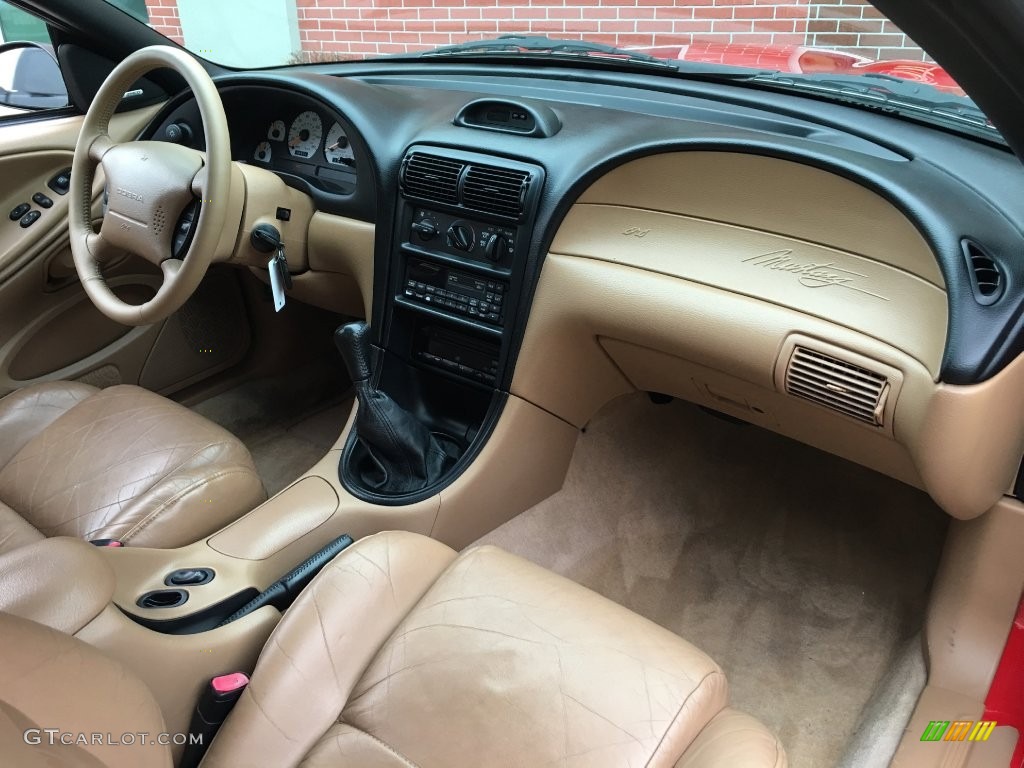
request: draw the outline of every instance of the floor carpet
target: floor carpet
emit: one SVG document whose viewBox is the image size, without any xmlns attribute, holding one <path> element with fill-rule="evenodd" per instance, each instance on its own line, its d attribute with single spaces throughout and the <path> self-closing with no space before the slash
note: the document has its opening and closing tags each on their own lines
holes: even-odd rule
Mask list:
<svg viewBox="0 0 1024 768">
<path fill-rule="evenodd" d="M 581 435 L 563 490 L 483 538 L 563 574 L 655 621 L 703 649 L 723 667 L 730 682 L 732 705 L 758 717 L 781 737 L 794 768 L 831 768 L 839 761 L 865 707 L 922 623 L 927 598 L 948 520 L 923 492 L 822 452 L 756 428 L 727 422 L 682 402 L 657 406 L 641 395 L 619 399 L 601 412 Z"/>
<path fill-rule="evenodd" d="M 215 396 L 197 405 L 194 410 L 235 434 L 249 449 L 269 495 L 277 493 L 309 469 L 327 453 L 341 433 L 352 406 L 352 396 L 346 381 L 336 376 L 332 370 L 314 364 L 280 376 L 253 380 Z"/>
</svg>

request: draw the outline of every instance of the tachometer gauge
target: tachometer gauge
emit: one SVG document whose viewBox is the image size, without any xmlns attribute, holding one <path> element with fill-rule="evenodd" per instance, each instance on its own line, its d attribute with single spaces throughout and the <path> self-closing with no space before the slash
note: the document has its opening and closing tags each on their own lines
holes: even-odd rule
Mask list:
<svg viewBox="0 0 1024 768">
<path fill-rule="evenodd" d="M 254 154 L 255 160 L 265 163 L 270 162 L 272 155 L 272 149 L 270 143 L 266 141 L 264 141 L 257 145 Z"/>
<path fill-rule="evenodd" d="M 288 137 L 288 148 L 291 155 L 295 157 L 304 158 L 312 158 L 319 148 L 321 142 L 323 128 L 321 118 L 314 111 L 306 111 L 296 117 L 291 126 Z"/>
<path fill-rule="evenodd" d="M 352 166 L 355 165 L 353 151 L 347 136 L 339 123 L 335 122 L 328 133 L 324 152 L 328 163 Z"/>
<path fill-rule="evenodd" d="M 282 141 L 285 139 L 286 127 L 283 120 L 276 120 L 270 124 L 268 129 L 267 138 L 273 141 Z"/>
</svg>

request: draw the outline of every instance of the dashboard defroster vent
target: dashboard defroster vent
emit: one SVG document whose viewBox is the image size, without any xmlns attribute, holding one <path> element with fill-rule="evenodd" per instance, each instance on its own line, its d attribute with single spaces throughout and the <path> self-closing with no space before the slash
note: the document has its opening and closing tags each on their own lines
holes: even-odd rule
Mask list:
<svg viewBox="0 0 1024 768">
<path fill-rule="evenodd" d="M 523 212 L 524 204 L 530 181 L 530 174 L 521 170 L 505 169 L 480 165 L 470 165 L 463 182 L 462 201 L 466 207 L 507 217 L 518 219 Z"/>
<path fill-rule="evenodd" d="M 890 382 L 886 376 L 832 356 L 800 346 L 795 346 L 786 369 L 785 378 L 785 389 L 789 394 L 808 400 L 862 422 L 875 426 L 883 426 L 887 398 L 890 391 Z"/>
<path fill-rule="evenodd" d="M 466 164 L 454 159 L 417 152 L 412 152 L 403 161 L 401 172 L 401 184 L 408 195 L 455 205 L 459 202 L 459 181 Z"/>
</svg>

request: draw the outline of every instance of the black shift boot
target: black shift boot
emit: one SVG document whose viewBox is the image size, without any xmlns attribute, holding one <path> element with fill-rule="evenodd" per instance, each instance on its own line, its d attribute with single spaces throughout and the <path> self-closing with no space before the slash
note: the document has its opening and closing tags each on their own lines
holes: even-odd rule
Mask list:
<svg viewBox="0 0 1024 768">
<path fill-rule="evenodd" d="M 348 466 L 351 477 L 367 490 L 384 495 L 411 493 L 427 487 L 441 478 L 450 461 L 450 457 L 434 435 L 413 415 L 399 405 L 383 391 L 374 388 L 370 382 L 372 370 L 370 360 L 369 326 L 363 322 L 354 322 L 339 327 L 335 333 L 335 343 L 344 361 L 355 388 L 358 406 L 354 427 L 356 443 L 349 457 Z"/>
</svg>

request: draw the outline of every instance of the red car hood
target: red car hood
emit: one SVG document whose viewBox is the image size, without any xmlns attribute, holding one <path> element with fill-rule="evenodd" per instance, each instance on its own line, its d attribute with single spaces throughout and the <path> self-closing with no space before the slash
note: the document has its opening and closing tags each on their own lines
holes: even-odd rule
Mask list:
<svg viewBox="0 0 1024 768">
<path fill-rule="evenodd" d="M 872 73 L 883 74 L 930 85 L 945 92 L 961 96 L 965 93 L 948 74 L 936 63 L 908 60 L 894 60 L 876 61 L 851 53 L 802 46 L 707 42 L 699 40 L 684 46 L 660 46 L 641 48 L 642 52 L 663 58 L 763 69 L 799 74 L 817 74 L 824 73 L 855 74 Z"/>
</svg>

